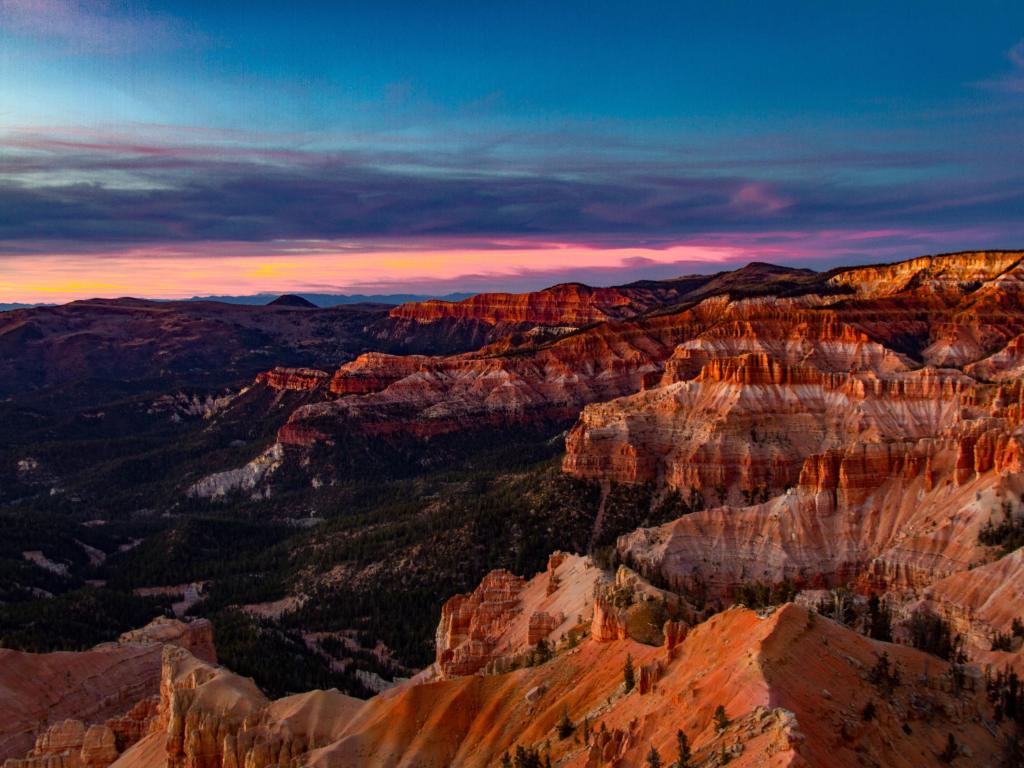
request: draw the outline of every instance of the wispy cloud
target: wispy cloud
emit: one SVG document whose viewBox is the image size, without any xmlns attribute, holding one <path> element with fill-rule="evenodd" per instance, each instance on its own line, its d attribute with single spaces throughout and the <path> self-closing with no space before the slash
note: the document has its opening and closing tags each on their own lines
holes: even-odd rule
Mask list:
<svg viewBox="0 0 1024 768">
<path fill-rule="evenodd" d="M 1021 40 L 1007 52 L 1006 57 L 1010 64 L 1010 69 L 993 78 L 981 81 L 974 85 L 989 90 L 1011 93 L 1024 93 L 1024 40 Z"/>
<path fill-rule="evenodd" d="M 176 45 L 187 33 L 180 22 L 172 17 L 141 11 L 134 4 L 128 13 L 122 4 L 116 4 L 107 0 L 0 0 L 0 24 L 7 33 L 58 44 L 64 52 L 74 52 L 90 54 L 124 54 Z"/>
</svg>

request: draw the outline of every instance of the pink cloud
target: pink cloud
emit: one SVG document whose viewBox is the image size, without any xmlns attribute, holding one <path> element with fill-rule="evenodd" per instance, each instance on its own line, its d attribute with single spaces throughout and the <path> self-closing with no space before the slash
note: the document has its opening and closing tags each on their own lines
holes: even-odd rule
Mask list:
<svg viewBox="0 0 1024 768">
<path fill-rule="evenodd" d="M 764 183 L 751 182 L 745 184 L 731 196 L 731 204 L 733 208 L 741 212 L 753 214 L 770 214 L 784 209 L 791 205 L 791 200 L 773 191 Z"/>
</svg>

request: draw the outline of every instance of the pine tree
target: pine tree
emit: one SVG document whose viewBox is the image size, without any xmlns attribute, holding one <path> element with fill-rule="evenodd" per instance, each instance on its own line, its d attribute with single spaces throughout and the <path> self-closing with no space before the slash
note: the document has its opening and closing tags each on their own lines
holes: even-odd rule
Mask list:
<svg viewBox="0 0 1024 768">
<path fill-rule="evenodd" d="M 723 705 L 719 704 L 715 709 L 713 717 L 716 728 L 716 730 L 721 731 L 728 727 L 730 722 Z"/>
<path fill-rule="evenodd" d="M 564 740 L 570 736 L 575 729 L 575 726 L 568 716 L 567 708 L 563 708 L 562 718 L 557 725 L 557 731 L 559 738 Z"/>
<path fill-rule="evenodd" d="M 631 655 L 628 655 L 623 670 L 624 675 L 625 691 L 628 693 L 635 687 L 635 675 L 633 661 Z"/>
<path fill-rule="evenodd" d="M 539 752 L 535 749 L 518 746 L 515 753 L 514 768 L 543 768 L 542 761 Z"/>
<path fill-rule="evenodd" d="M 529 661 L 531 666 L 535 666 L 544 664 L 552 658 L 553 652 L 550 646 L 545 639 L 541 638 L 531 652 Z"/>
<path fill-rule="evenodd" d="M 884 605 L 875 593 L 871 593 L 868 604 L 869 622 L 869 636 L 874 639 L 888 642 L 892 642 L 891 619 L 891 613 L 886 605 Z"/>
<path fill-rule="evenodd" d="M 687 736 L 683 730 L 679 729 L 677 732 L 677 754 L 676 768 L 690 768 L 691 752 Z"/>
<path fill-rule="evenodd" d="M 949 732 L 945 748 L 940 755 L 941 760 L 946 763 L 952 763 L 955 758 L 959 755 L 959 746 L 953 734 Z"/>
<path fill-rule="evenodd" d="M 662 764 L 660 754 L 652 744 L 646 759 L 648 768 L 661 768 Z"/>
<path fill-rule="evenodd" d="M 869 722 L 873 720 L 876 714 L 876 706 L 873 701 L 868 701 L 862 711 L 862 721 Z"/>
</svg>

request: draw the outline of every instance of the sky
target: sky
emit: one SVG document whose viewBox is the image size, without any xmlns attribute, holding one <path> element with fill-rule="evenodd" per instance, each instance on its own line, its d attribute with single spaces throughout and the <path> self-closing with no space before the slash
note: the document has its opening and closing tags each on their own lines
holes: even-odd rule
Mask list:
<svg viewBox="0 0 1024 768">
<path fill-rule="evenodd" d="M 266 292 L 411 293 L 533 289 L 569 279 L 604 285 L 730 268 L 755 260 L 820 268 L 964 249 L 1024 248 L 1024 2 L 926 2 L 497 2 L 156 2 L 101 0 L 0 0 L 0 302 L 54 302 L 96 296 L 172 297 Z"/>
</svg>

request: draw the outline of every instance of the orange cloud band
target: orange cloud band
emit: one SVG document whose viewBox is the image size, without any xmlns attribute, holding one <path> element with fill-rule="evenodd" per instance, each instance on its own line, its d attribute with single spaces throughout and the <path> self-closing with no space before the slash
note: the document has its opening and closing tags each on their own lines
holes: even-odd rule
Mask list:
<svg viewBox="0 0 1024 768">
<path fill-rule="evenodd" d="M 397 292 L 421 290 L 423 286 L 446 286 L 445 290 L 474 289 L 487 282 L 500 289 L 503 281 L 528 276 L 562 275 L 574 271 L 628 271 L 642 265 L 689 263 L 693 265 L 728 265 L 744 258 L 744 250 L 729 247 L 685 245 L 662 249 L 628 248 L 597 249 L 573 245 L 548 244 L 542 247 L 518 247 L 512 242 L 498 250 L 440 249 L 360 251 L 325 242 L 290 243 L 268 254 L 265 246 L 253 246 L 250 253 L 243 244 L 212 244 L 205 246 L 140 248 L 105 254 L 8 255 L 0 261 L 0 301 L 60 303 L 81 298 L 131 296 L 179 298 L 197 295 L 291 292 Z"/>
</svg>

